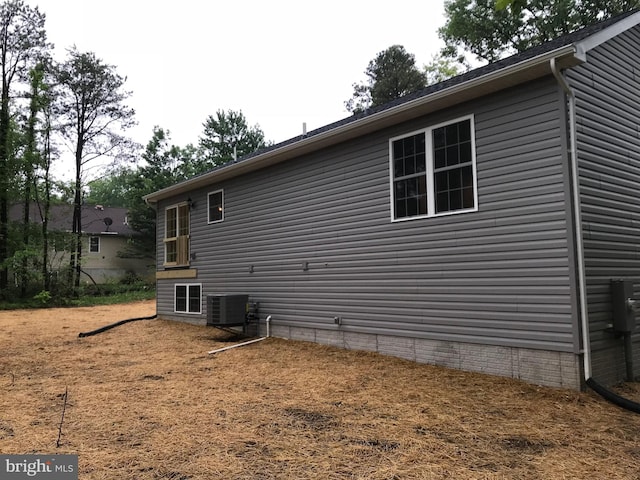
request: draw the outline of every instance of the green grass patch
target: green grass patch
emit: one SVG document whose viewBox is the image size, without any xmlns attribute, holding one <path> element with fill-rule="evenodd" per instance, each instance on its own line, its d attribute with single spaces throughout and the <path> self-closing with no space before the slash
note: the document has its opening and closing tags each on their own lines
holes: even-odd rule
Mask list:
<svg viewBox="0 0 640 480">
<path fill-rule="evenodd" d="M 156 294 L 155 285 L 141 282 L 133 283 L 110 283 L 98 285 L 82 285 L 75 295 L 63 295 L 42 291 L 35 295 L 22 298 L 17 297 L 0 301 L 0 310 L 28 309 L 54 307 L 70 307 L 108 305 L 155 299 Z"/>
<path fill-rule="evenodd" d="M 155 299 L 156 295 L 155 289 L 149 289 L 145 290 L 134 290 L 111 294 L 105 294 L 83 295 L 75 299 L 69 299 L 67 305 L 70 306 L 86 306 L 107 305 Z"/>
</svg>

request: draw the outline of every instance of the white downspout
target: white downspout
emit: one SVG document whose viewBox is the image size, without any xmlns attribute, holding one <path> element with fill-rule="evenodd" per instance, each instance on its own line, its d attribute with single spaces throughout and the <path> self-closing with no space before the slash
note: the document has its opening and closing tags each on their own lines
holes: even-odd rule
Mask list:
<svg viewBox="0 0 640 480">
<path fill-rule="evenodd" d="M 591 356 L 587 302 L 586 281 L 581 213 L 579 189 L 576 124 L 575 101 L 575 94 L 564 77 L 559 71 L 556 64 L 555 58 L 551 58 L 550 63 L 551 70 L 558 83 L 562 88 L 567 96 L 569 105 L 569 152 L 572 174 L 572 189 L 573 197 L 575 237 L 578 269 L 578 284 L 580 300 L 580 310 L 582 333 L 584 373 L 585 380 L 589 380 L 591 376 Z"/>
</svg>

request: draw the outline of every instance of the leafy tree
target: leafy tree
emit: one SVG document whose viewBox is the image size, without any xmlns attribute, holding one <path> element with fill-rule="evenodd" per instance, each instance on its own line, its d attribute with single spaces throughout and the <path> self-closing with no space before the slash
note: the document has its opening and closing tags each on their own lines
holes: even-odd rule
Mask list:
<svg viewBox="0 0 640 480">
<path fill-rule="evenodd" d="M 169 186 L 177 181 L 184 180 L 194 175 L 196 150 L 192 145 L 182 148 L 171 143 L 171 132 L 158 126 L 154 126 L 152 138 L 147 144 L 142 156 L 144 162 L 143 166 L 138 170 L 148 177 L 150 188 L 156 188 L 145 193 L 151 193 L 156 190 Z"/>
<path fill-rule="evenodd" d="M 127 190 L 124 194 L 125 200 L 125 206 L 129 209 L 130 225 L 142 235 L 138 241 L 147 252 L 155 252 L 156 215 L 154 210 L 142 201 L 143 196 L 172 185 L 191 176 L 191 170 L 195 156 L 195 149 L 190 145 L 183 149 L 171 143 L 170 132 L 156 126 L 153 131 L 152 139 L 148 142 L 142 155 L 143 165 L 134 170 L 129 170 L 122 172 L 122 180 L 127 184 Z"/>
<path fill-rule="evenodd" d="M 9 165 L 11 153 L 9 140 L 11 133 L 11 97 L 16 83 L 26 80 L 30 67 L 36 63 L 41 55 L 49 46 L 46 41 L 46 33 L 44 28 L 45 16 L 38 9 L 29 7 L 21 0 L 8 0 L 0 5 L 0 73 L 1 77 L 0 106 L 0 289 L 6 289 L 8 282 L 8 271 L 6 265 L 9 253 L 8 248 L 8 195 L 11 179 Z"/>
<path fill-rule="evenodd" d="M 86 204 L 98 205 L 99 204 L 111 207 L 126 207 L 126 196 L 130 188 L 127 182 L 132 172 L 128 167 L 120 167 L 101 177 L 92 180 L 88 182 L 89 192 L 83 199 Z"/>
<path fill-rule="evenodd" d="M 428 85 L 432 85 L 438 83 L 462 73 L 463 69 L 460 64 L 454 62 L 451 58 L 445 57 L 440 54 L 433 55 L 430 62 L 424 66 L 424 72 L 427 84 Z"/>
<path fill-rule="evenodd" d="M 510 7 L 519 9 L 523 8 L 526 4 L 527 0 L 495 0 L 495 6 L 496 10 L 503 10 Z"/>
<path fill-rule="evenodd" d="M 446 45 L 443 51 L 443 55 L 463 61 L 467 52 L 478 60 L 492 62 L 506 55 L 520 52 L 601 20 L 640 6 L 640 0 L 446 0 L 445 5 L 446 24 L 439 29 L 439 35 Z"/>
<path fill-rule="evenodd" d="M 416 66 L 414 55 L 407 52 L 403 46 L 394 45 L 379 53 L 370 61 L 365 72 L 367 79 L 365 83 L 353 84 L 354 92 L 351 99 L 345 102 L 346 109 L 353 113 L 358 113 L 372 107 L 378 106 L 423 88 L 427 85 L 427 79 L 424 73 Z"/>
<path fill-rule="evenodd" d="M 200 163 L 194 166 L 194 174 L 202 173 L 212 168 L 237 159 L 253 152 L 266 144 L 264 134 L 258 125 L 249 126 L 243 112 L 230 110 L 226 111 L 218 110 L 215 115 L 209 115 L 203 124 L 204 130 L 199 140 L 198 150 L 201 157 Z"/>
<path fill-rule="evenodd" d="M 32 242 L 32 233 L 41 233 L 33 231 L 30 210 L 35 197 L 35 190 L 36 184 L 35 173 L 41 163 L 40 154 L 38 147 L 38 130 L 39 116 L 45 106 L 47 97 L 42 93 L 47 87 L 44 80 L 45 76 L 45 63 L 40 63 L 30 71 L 30 85 L 28 114 L 26 120 L 24 136 L 24 146 L 23 161 L 21 162 L 23 182 L 23 190 L 22 194 L 23 206 L 22 246 L 26 251 L 31 250 L 34 254 L 31 259 L 24 255 L 19 270 L 21 281 L 21 296 L 25 296 L 27 290 L 29 273 L 33 270 L 29 265 L 34 259 L 38 259 L 41 253 Z"/>
<path fill-rule="evenodd" d="M 36 69 L 32 76 L 33 101 L 41 111 L 42 117 L 40 132 L 41 144 L 39 155 L 39 162 L 37 171 L 39 188 L 35 188 L 35 197 L 42 220 L 41 230 L 42 246 L 42 262 L 41 269 L 43 280 L 43 291 L 47 292 L 51 291 L 49 256 L 49 234 L 48 225 L 52 200 L 52 192 L 53 182 L 51 176 L 51 167 L 55 152 L 51 142 L 52 124 L 53 91 L 50 86 L 51 78 L 47 79 L 46 72 L 50 78 L 51 71 Z"/>
<path fill-rule="evenodd" d="M 106 64 L 92 52 L 81 53 L 74 47 L 68 51 L 68 59 L 58 67 L 58 80 L 60 87 L 58 116 L 62 122 L 61 134 L 72 146 L 75 158 L 75 188 L 72 230 L 77 240 L 71 256 L 71 267 L 75 287 L 79 286 L 81 269 L 82 241 L 81 209 L 82 201 L 83 177 L 91 166 L 95 166 L 95 159 L 107 157 L 116 158 L 135 147 L 121 132 L 134 125 L 134 110 L 124 104 L 132 93 L 122 90 L 126 79 L 117 74 L 114 66 Z"/>
<path fill-rule="evenodd" d="M 495 0 L 495 6 L 496 10 L 502 10 L 507 8 L 511 8 L 520 11 L 525 8 L 530 3 L 529 0 Z M 585 10 L 590 10 L 597 13 L 602 3 L 597 1 L 585 1 L 583 2 L 573 2 L 576 3 L 582 3 L 581 7 Z M 617 2 L 619 5 L 615 9 L 622 13 L 622 11 L 628 11 L 638 7 L 632 5 L 634 2 Z M 630 8 L 623 7 L 624 3 L 631 5 Z"/>
</svg>

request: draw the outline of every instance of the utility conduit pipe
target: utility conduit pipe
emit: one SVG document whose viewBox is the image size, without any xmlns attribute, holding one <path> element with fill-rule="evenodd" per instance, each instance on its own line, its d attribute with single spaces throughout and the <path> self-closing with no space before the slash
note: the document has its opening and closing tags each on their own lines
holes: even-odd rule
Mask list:
<svg viewBox="0 0 640 480">
<path fill-rule="evenodd" d="M 592 377 L 591 366 L 591 356 L 587 300 L 586 278 L 584 256 L 581 207 L 580 203 L 578 162 L 577 153 L 577 140 L 575 95 L 565 78 L 559 70 L 554 57 L 550 61 L 550 69 L 556 80 L 565 93 L 568 103 L 568 119 L 569 137 L 568 142 L 571 173 L 573 203 L 574 229 L 577 263 L 580 313 L 581 321 L 584 380 L 588 380 Z"/>
<path fill-rule="evenodd" d="M 244 346 L 258 342 L 264 340 L 270 336 L 270 326 L 271 314 L 266 319 L 266 326 L 267 332 L 266 336 L 256 339 L 251 340 L 237 344 L 213 350 L 208 352 L 208 354 L 213 354 L 239 347 Z"/>
<path fill-rule="evenodd" d="M 124 324 L 136 321 L 143 320 L 151 320 L 157 318 L 157 314 L 153 314 L 155 315 L 142 317 L 133 318 L 122 320 L 88 332 L 82 332 L 78 334 L 78 337 L 82 338 L 95 335 L 116 327 Z"/>
<path fill-rule="evenodd" d="M 566 79 L 558 69 L 555 58 L 550 59 L 550 68 L 559 85 L 563 90 L 568 100 L 569 146 L 569 159 L 572 171 L 572 192 L 573 196 L 575 240 L 578 260 L 578 281 L 583 350 L 583 366 L 585 383 L 597 393 L 610 402 L 622 408 L 640 414 L 640 403 L 624 398 L 609 390 L 600 384 L 592 377 L 590 340 L 587 303 L 586 278 L 584 256 L 579 188 L 577 148 L 576 103 L 574 92 L 569 85 Z"/>
</svg>

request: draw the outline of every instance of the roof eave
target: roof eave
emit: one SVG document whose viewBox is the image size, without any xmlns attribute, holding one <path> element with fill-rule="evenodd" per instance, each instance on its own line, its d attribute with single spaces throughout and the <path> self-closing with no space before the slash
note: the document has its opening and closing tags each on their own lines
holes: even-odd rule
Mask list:
<svg viewBox="0 0 640 480">
<path fill-rule="evenodd" d="M 636 26 L 640 23 L 640 11 L 637 11 L 606 28 L 589 36 L 582 40 L 575 43 L 576 53 L 576 57 L 582 61 L 586 61 L 586 55 L 590 50 Z"/>
<path fill-rule="evenodd" d="M 576 47 L 570 44 L 523 61 L 415 99 L 364 117 L 354 121 L 266 152 L 249 159 L 229 164 L 203 175 L 182 182 L 142 197 L 148 203 L 156 203 L 163 199 L 178 195 L 233 177 L 244 174 L 323 148 L 408 120 L 522 83 L 551 74 L 549 62 L 552 58 L 556 59 L 556 64 L 562 68 L 574 66 L 585 61 L 576 55 Z"/>
</svg>

